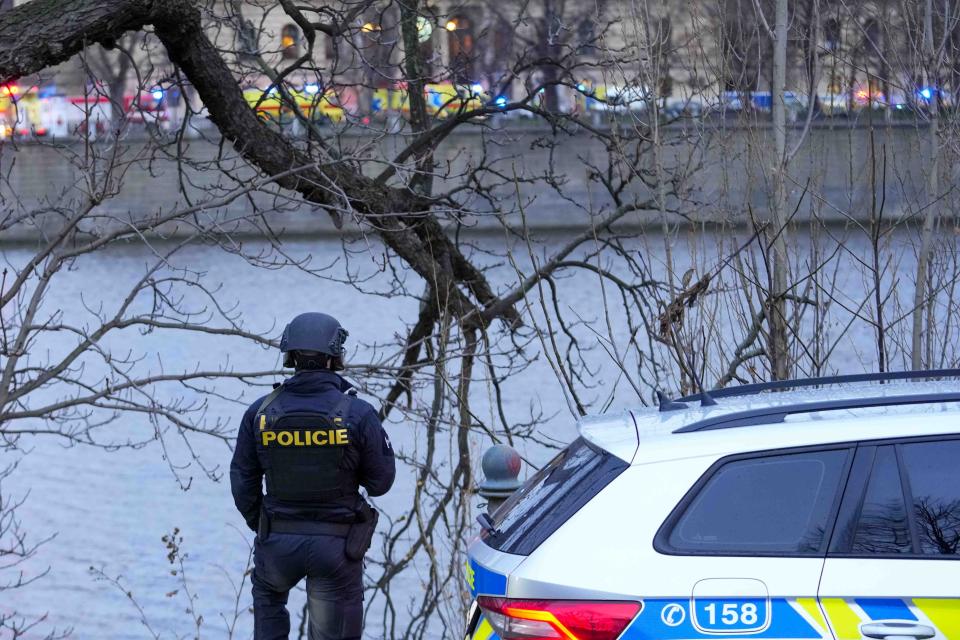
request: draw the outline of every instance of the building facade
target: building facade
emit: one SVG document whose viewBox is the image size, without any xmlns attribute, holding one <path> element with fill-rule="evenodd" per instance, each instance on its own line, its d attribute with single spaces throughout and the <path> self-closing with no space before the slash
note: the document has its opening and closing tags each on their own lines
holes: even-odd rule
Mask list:
<svg viewBox="0 0 960 640">
<path fill-rule="evenodd" d="M 209 37 L 223 51 L 252 102 L 265 110 L 278 101 L 264 97 L 278 73 L 294 91 L 321 96 L 332 105 L 325 114 L 336 120 L 334 108 L 358 117 L 408 109 L 402 94 L 410 81 L 423 81 L 434 104 L 463 103 L 465 93 L 481 103 L 504 103 L 532 96 L 529 105 L 552 110 L 644 110 L 652 102 L 696 108 L 769 109 L 773 43 L 770 30 L 775 0 L 501 0 L 495 3 L 444 1 L 420 4 L 415 18 L 417 65 L 411 66 L 402 34 L 400 4 L 389 1 L 364 3 L 306 2 L 301 4 L 304 19 L 318 25 L 312 44 L 294 19 L 277 2 L 264 0 L 218 0 L 204 5 Z M 787 84 L 791 105 L 831 113 L 866 107 L 890 109 L 920 105 L 933 99 L 951 103 L 958 73 L 954 71 L 956 21 L 940 20 L 937 60 L 922 57 L 923 5 L 918 0 L 803 3 L 791 0 Z M 179 86 L 161 45 L 149 32 L 126 35 L 113 52 L 94 45 L 71 61 L 20 83 L 19 95 L 64 96 L 88 106 L 92 95 L 113 113 L 156 108 L 175 110 L 189 104 L 202 111 L 187 87 Z M 23 1 L 2 0 L 1 9 Z"/>
</svg>

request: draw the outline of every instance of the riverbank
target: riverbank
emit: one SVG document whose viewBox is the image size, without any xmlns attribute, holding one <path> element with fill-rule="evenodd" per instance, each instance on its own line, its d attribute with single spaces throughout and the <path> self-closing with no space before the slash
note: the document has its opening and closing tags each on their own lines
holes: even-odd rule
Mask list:
<svg viewBox="0 0 960 640">
<path fill-rule="evenodd" d="M 458 233 L 502 233 L 504 225 L 548 231 L 582 230 L 602 219 L 616 204 L 599 178 L 609 162 L 610 150 L 600 139 L 584 133 L 551 137 L 536 129 L 468 127 L 445 140 L 438 150 L 434 193 L 452 192 L 468 180 L 487 189 L 487 198 L 456 196 L 462 206 L 438 211 L 442 222 Z M 339 230 L 325 213 L 301 202 L 297 195 L 281 190 L 239 197 L 224 206 L 211 205 L 256 176 L 232 150 L 208 139 L 184 141 L 180 150 L 191 162 L 179 162 L 174 149 L 155 149 L 145 142 L 126 141 L 111 188 L 117 192 L 97 206 L 82 224 L 101 228 L 128 225 L 132 220 L 194 206 L 189 223 L 167 224 L 158 229 L 159 236 L 180 238 L 195 232 L 194 221 L 240 237 L 262 237 L 266 228 L 292 237 L 328 237 L 359 232 L 349 221 Z M 811 128 L 793 160 L 788 175 L 788 207 L 796 224 L 812 220 L 835 224 L 880 217 L 889 222 L 903 219 L 924 208 L 925 160 L 924 134 L 919 128 L 902 126 L 827 128 Z M 767 177 L 768 128 L 696 130 L 690 127 L 672 129 L 661 156 L 668 189 L 676 193 L 663 200 L 667 223 L 742 227 L 764 217 L 770 197 Z M 90 182 L 92 166 L 101 182 L 105 158 L 85 163 L 85 154 L 106 154 L 107 148 L 86 149 L 81 146 L 22 145 L 2 147 L 0 166 L 6 178 L 0 186 L 0 197 L 21 207 L 9 216 L 36 209 L 44 212 L 3 232 L 2 242 L 32 242 L 60 227 L 64 215 L 75 210 Z M 366 158 L 367 165 L 383 167 L 371 159 L 396 157 L 408 139 L 402 136 L 385 136 L 379 139 L 359 137 L 343 141 L 342 154 Z M 621 202 L 659 202 L 648 175 L 646 181 L 635 179 L 617 195 Z M 618 223 L 629 228 L 663 227 L 664 215 L 654 206 L 627 215 Z M 642 165 L 649 167 L 653 155 L 647 147 Z"/>
</svg>

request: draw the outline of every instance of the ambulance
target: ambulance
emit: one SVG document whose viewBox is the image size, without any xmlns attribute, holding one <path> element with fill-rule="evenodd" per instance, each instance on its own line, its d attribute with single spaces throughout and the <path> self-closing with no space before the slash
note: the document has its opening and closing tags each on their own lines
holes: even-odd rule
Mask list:
<svg viewBox="0 0 960 640">
<path fill-rule="evenodd" d="M 338 124 L 344 120 L 345 112 L 335 92 L 331 89 L 323 90 L 316 84 L 306 84 L 303 89 L 289 89 L 289 93 L 304 116 L 314 122 Z M 258 88 L 248 88 L 243 91 L 244 97 L 249 106 L 254 109 L 262 119 L 284 126 L 291 125 L 297 121 L 295 111 L 284 103 L 278 90 L 274 87 L 266 91 Z"/>
<path fill-rule="evenodd" d="M 493 514 L 479 517 L 482 533 L 469 547 L 466 578 L 473 599 L 465 635 L 466 640 L 560 639 L 565 640 L 801 639 L 960 640 L 960 369 L 791 380 L 734 387 L 673 400 L 662 397 L 659 406 L 580 420 L 578 438 L 531 478 Z"/>
</svg>

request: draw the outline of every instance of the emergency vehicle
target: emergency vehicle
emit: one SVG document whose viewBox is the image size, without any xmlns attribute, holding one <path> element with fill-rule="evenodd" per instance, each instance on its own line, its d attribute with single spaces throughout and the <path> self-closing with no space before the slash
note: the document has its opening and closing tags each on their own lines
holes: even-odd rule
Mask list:
<svg viewBox="0 0 960 640">
<path fill-rule="evenodd" d="M 960 640 L 960 402 L 959 369 L 770 382 L 723 389 L 613 416 L 586 418 L 579 423 L 580 437 L 532 477 L 491 516 L 481 515 L 482 534 L 469 546 L 466 576 L 473 599 L 466 639 L 661 640 L 717 638 Z"/>
<path fill-rule="evenodd" d="M 480 84 L 467 85 L 442 82 L 440 83 L 429 83 L 424 86 L 424 93 L 428 113 L 441 119 L 457 115 L 464 112 L 482 108 L 489 96 Z M 407 83 L 396 83 L 390 87 L 375 89 L 371 102 L 371 113 L 379 113 L 389 111 L 397 112 L 409 117 L 410 107 Z"/>
<path fill-rule="evenodd" d="M 322 90 L 317 84 L 307 84 L 303 90 L 290 88 L 289 92 L 303 115 L 315 122 L 341 123 L 344 118 L 344 109 L 340 105 L 336 93 L 330 89 Z M 266 91 L 258 88 L 248 88 L 243 91 L 244 99 L 263 119 L 271 121 L 283 126 L 292 124 L 297 121 L 294 111 L 284 104 L 280 93 L 274 87 Z"/>
<path fill-rule="evenodd" d="M 41 138 L 47 136 L 62 137 L 68 133 L 63 116 L 65 97 L 56 95 L 40 95 L 36 86 L 21 86 L 14 84 L 0 85 L 0 140 L 15 138 L 24 139 L 34 137 Z"/>
</svg>

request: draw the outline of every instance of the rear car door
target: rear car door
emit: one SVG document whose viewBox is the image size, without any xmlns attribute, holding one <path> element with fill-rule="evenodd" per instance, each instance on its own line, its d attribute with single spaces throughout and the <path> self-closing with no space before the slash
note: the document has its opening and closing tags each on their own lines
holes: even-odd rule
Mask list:
<svg viewBox="0 0 960 640">
<path fill-rule="evenodd" d="M 815 600 L 830 535 L 853 457 L 852 445 L 755 453 L 721 459 L 700 479 L 660 529 L 654 545 L 660 554 L 650 566 L 651 573 L 661 577 L 661 590 L 671 592 L 673 597 L 648 598 L 635 624 L 624 635 L 623 640 L 714 638 L 830 638 L 830 631 Z"/>
<path fill-rule="evenodd" d="M 907 639 L 960 640 L 960 437 L 953 436 L 862 444 L 858 449 L 825 565 L 819 592 L 820 603 L 837 640 L 883 639 Z"/>
</svg>

